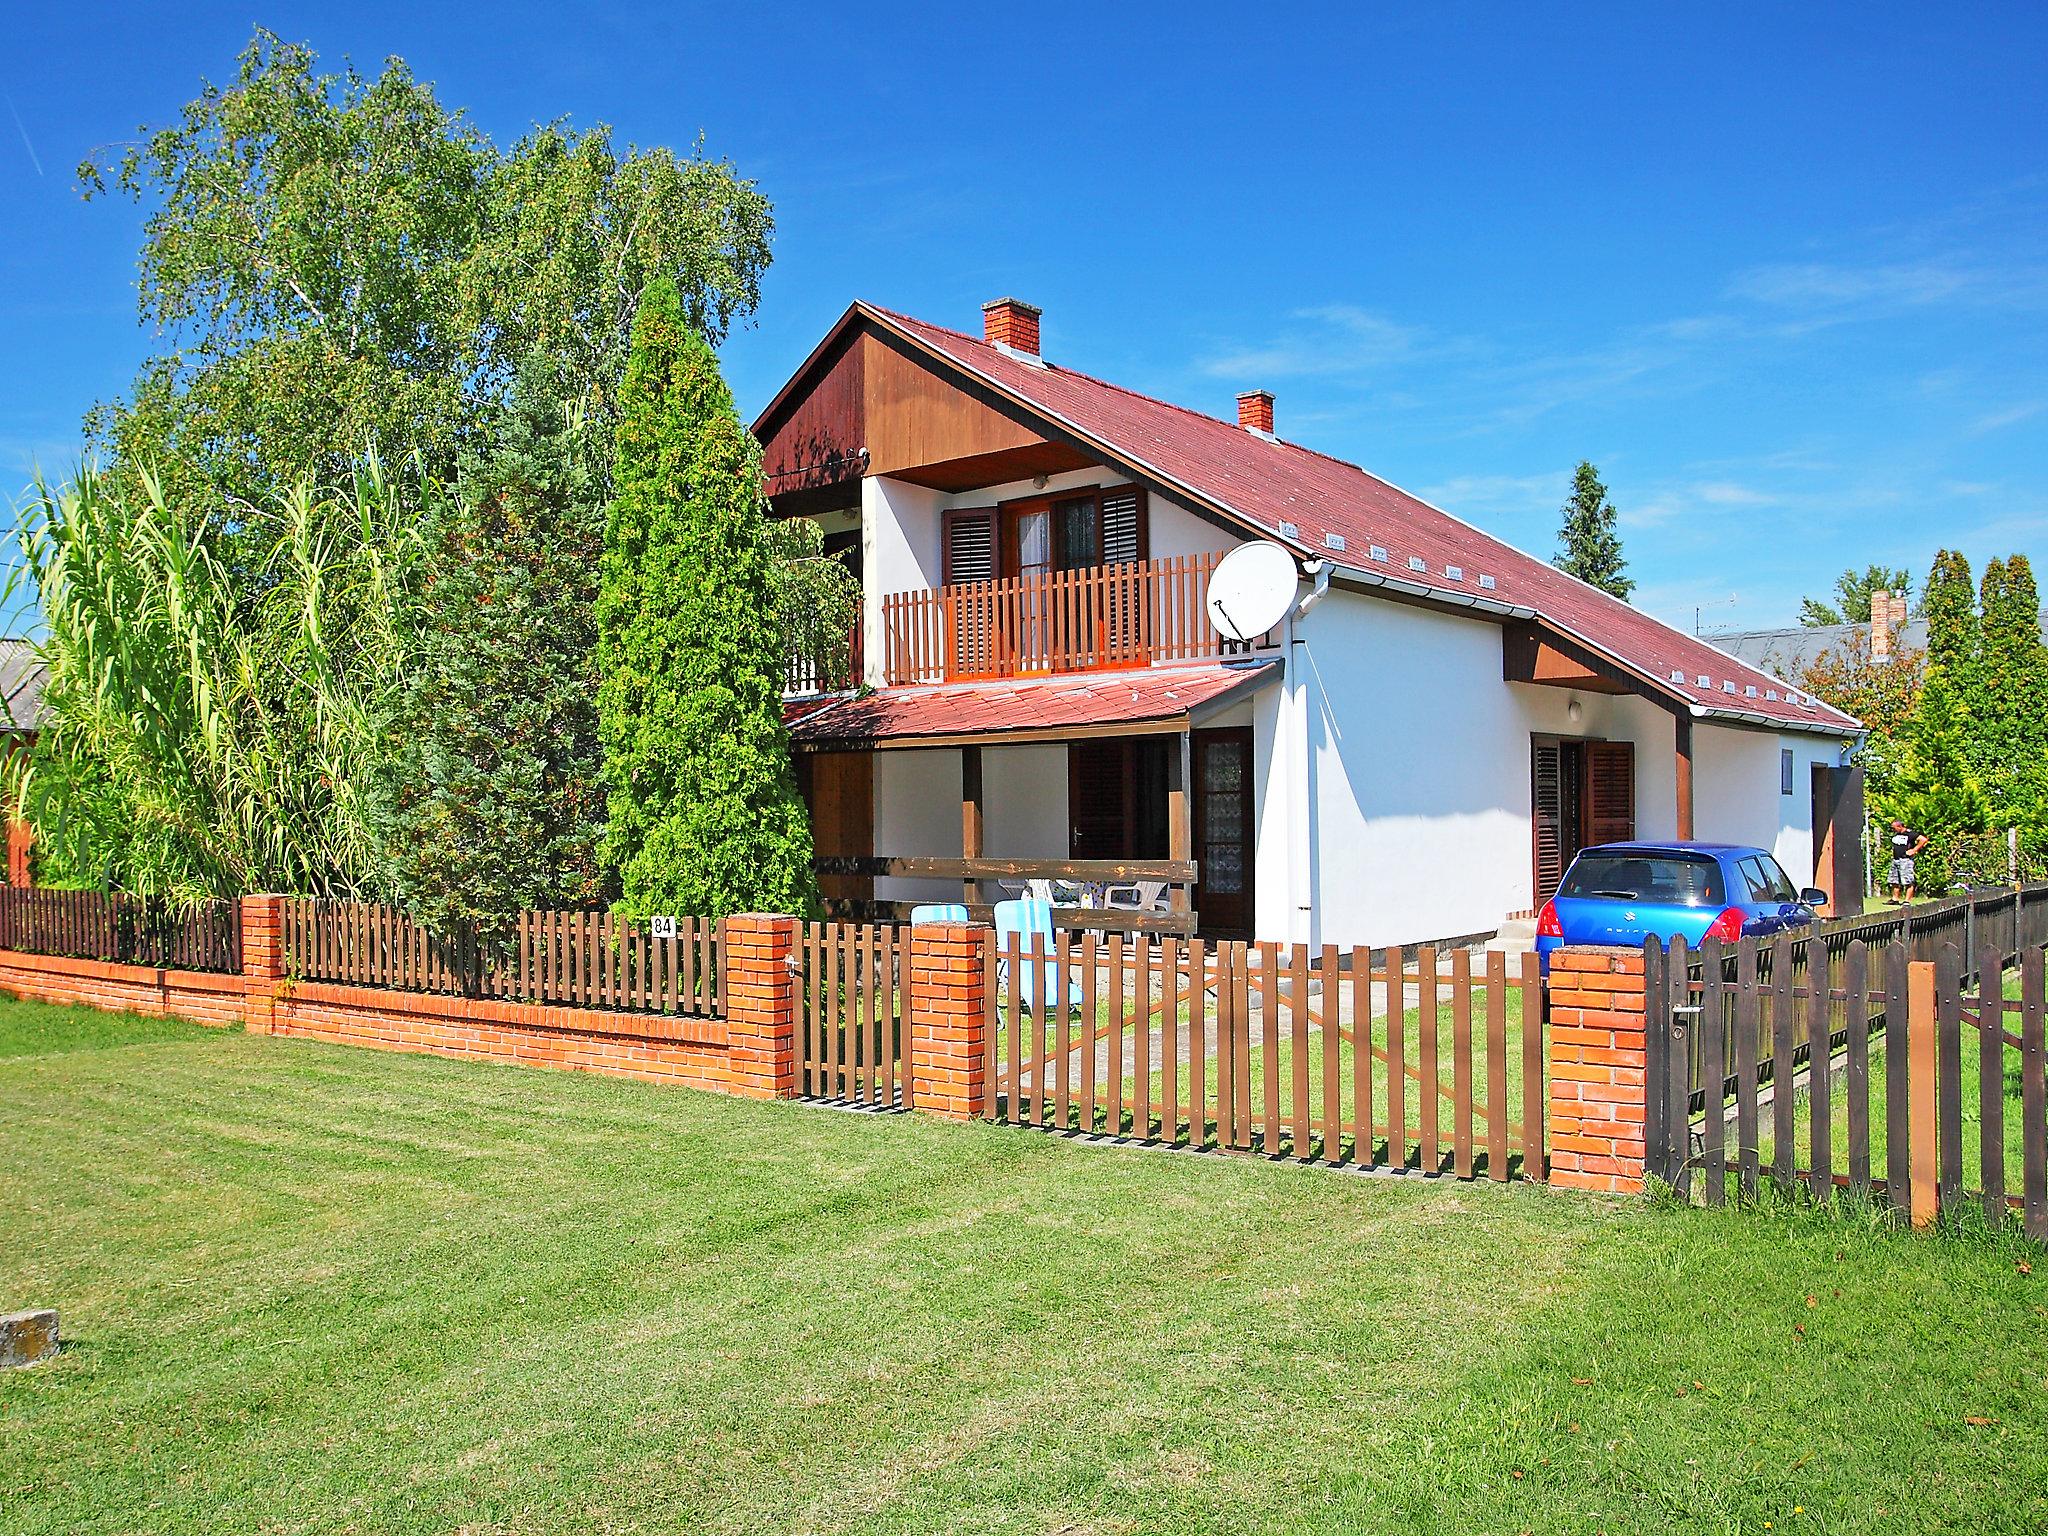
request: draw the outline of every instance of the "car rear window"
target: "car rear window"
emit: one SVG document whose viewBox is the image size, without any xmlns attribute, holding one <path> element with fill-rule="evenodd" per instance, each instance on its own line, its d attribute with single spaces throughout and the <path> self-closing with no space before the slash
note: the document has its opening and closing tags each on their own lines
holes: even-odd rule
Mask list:
<svg viewBox="0 0 2048 1536">
<path fill-rule="evenodd" d="M 1724 900 L 1719 864 L 1704 856 L 1650 853 L 1580 854 L 1569 870 L 1558 894 L 1565 897 L 1623 899 L 1652 903 L 1692 906 L 1718 905 Z"/>
</svg>

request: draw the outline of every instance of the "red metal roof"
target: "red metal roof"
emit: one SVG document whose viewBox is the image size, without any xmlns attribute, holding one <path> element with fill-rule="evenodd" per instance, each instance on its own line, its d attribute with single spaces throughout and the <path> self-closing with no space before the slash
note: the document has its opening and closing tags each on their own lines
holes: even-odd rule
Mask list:
<svg viewBox="0 0 2048 1536">
<path fill-rule="evenodd" d="M 851 312 L 866 315 L 1132 463 L 1301 552 L 1448 599 L 1503 606 L 1535 615 L 1638 673 L 1670 696 L 1713 714 L 1839 733 L 1857 729 L 1852 718 L 1701 641 L 1575 579 L 1351 464 L 1052 365 L 1026 362 L 965 334 L 860 303 Z M 1341 552 L 1327 540 L 1331 534 L 1344 540 Z"/>
<path fill-rule="evenodd" d="M 1236 692 L 1254 690 L 1279 676 L 1277 664 L 1269 661 L 1156 667 L 1151 669 L 885 689 L 818 705 L 809 700 L 784 707 L 792 738 L 797 746 L 1040 731 L 1173 720 Z"/>
</svg>

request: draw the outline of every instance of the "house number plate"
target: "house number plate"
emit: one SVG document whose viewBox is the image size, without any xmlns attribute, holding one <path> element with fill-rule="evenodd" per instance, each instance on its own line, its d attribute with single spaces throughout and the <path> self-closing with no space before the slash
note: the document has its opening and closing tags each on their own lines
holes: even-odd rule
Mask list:
<svg viewBox="0 0 2048 1536">
<path fill-rule="evenodd" d="M 678 933 L 678 924 L 675 916 L 652 916 L 651 921 L 651 936 L 655 939 L 674 939 Z"/>
</svg>

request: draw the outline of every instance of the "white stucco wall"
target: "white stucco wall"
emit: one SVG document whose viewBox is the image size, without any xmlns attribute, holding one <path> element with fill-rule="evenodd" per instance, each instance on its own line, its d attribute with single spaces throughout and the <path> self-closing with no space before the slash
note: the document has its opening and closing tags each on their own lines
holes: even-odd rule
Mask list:
<svg viewBox="0 0 2048 1536">
<path fill-rule="evenodd" d="M 1745 843 L 1771 850 L 1796 886 L 1815 884 L 1812 830 L 1812 767 L 1838 765 L 1841 759 L 1838 739 L 1798 733 L 1777 734 L 1701 724 L 1696 727 L 1695 832 L 1703 840 Z M 1793 752 L 1792 793 L 1782 794 L 1781 751 Z"/>
<path fill-rule="evenodd" d="M 1499 626 L 1335 589 L 1300 623 L 1304 726 L 1313 761 L 1309 923 L 1260 893 L 1261 935 L 1343 945 L 1405 943 L 1493 930 L 1508 913 L 1533 906 L 1530 816 L 1530 736 L 1540 734 L 1631 741 L 1636 747 L 1638 833 L 1666 837 L 1675 832 L 1675 732 L 1669 714 L 1637 698 L 1504 683 Z M 1285 762 L 1288 750 L 1284 731 L 1275 753 Z M 1568 717 L 1575 698 L 1582 717 Z"/>
<path fill-rule="evenodd" d="M 1062 743 L 983 748 L 984 834 L 986 856 L 1012 858 L 1063 858 L 1069 854 L 1067 749 Z M 876 752 L 874 771 L 874 849 L 878 856 L 960 857 L 962 852 L 961 759 L 958 749 L 908 750 Z M 884 877 L 875 883 L 878 900 L 959 900 L 960 882 Z"/>
</svg>

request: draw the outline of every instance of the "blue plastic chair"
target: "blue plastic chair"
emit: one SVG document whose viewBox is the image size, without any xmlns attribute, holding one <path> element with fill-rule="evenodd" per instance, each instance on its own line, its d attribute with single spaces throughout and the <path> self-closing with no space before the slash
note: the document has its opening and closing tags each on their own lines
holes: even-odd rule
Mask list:
<svg viewBox="0 0 2048 1536">
<path fill-rule="evenodd" d="M 969 921 L 968 907 L 962 903 L 934 903 L 915 905 L 910 914 L 910 925 L 915 926 L 945 923 L 965 923 Z"/>
<path fill-rule="evenodd" d="M 1029 897 L 995 904 L 993 916 L 999 956 L 1007 957 L 1009 935 L 1017 935 L 1020 953 L 1019 999 L 1023 1007 L 1037 1007 L 1041 984 L 1048 999 L 1057 985 L 1051 902 Z M 1077 968 L 1070 965 L 1067 1004 L 1071 1007 L 1080 1005 L 1083 987 Z M 1001 958 L 998 968 L 998 989 L 1007 997 L 1009 959 Z M 1028 958 L 1042 953 L 1044 960 Z"/>
</svg>

